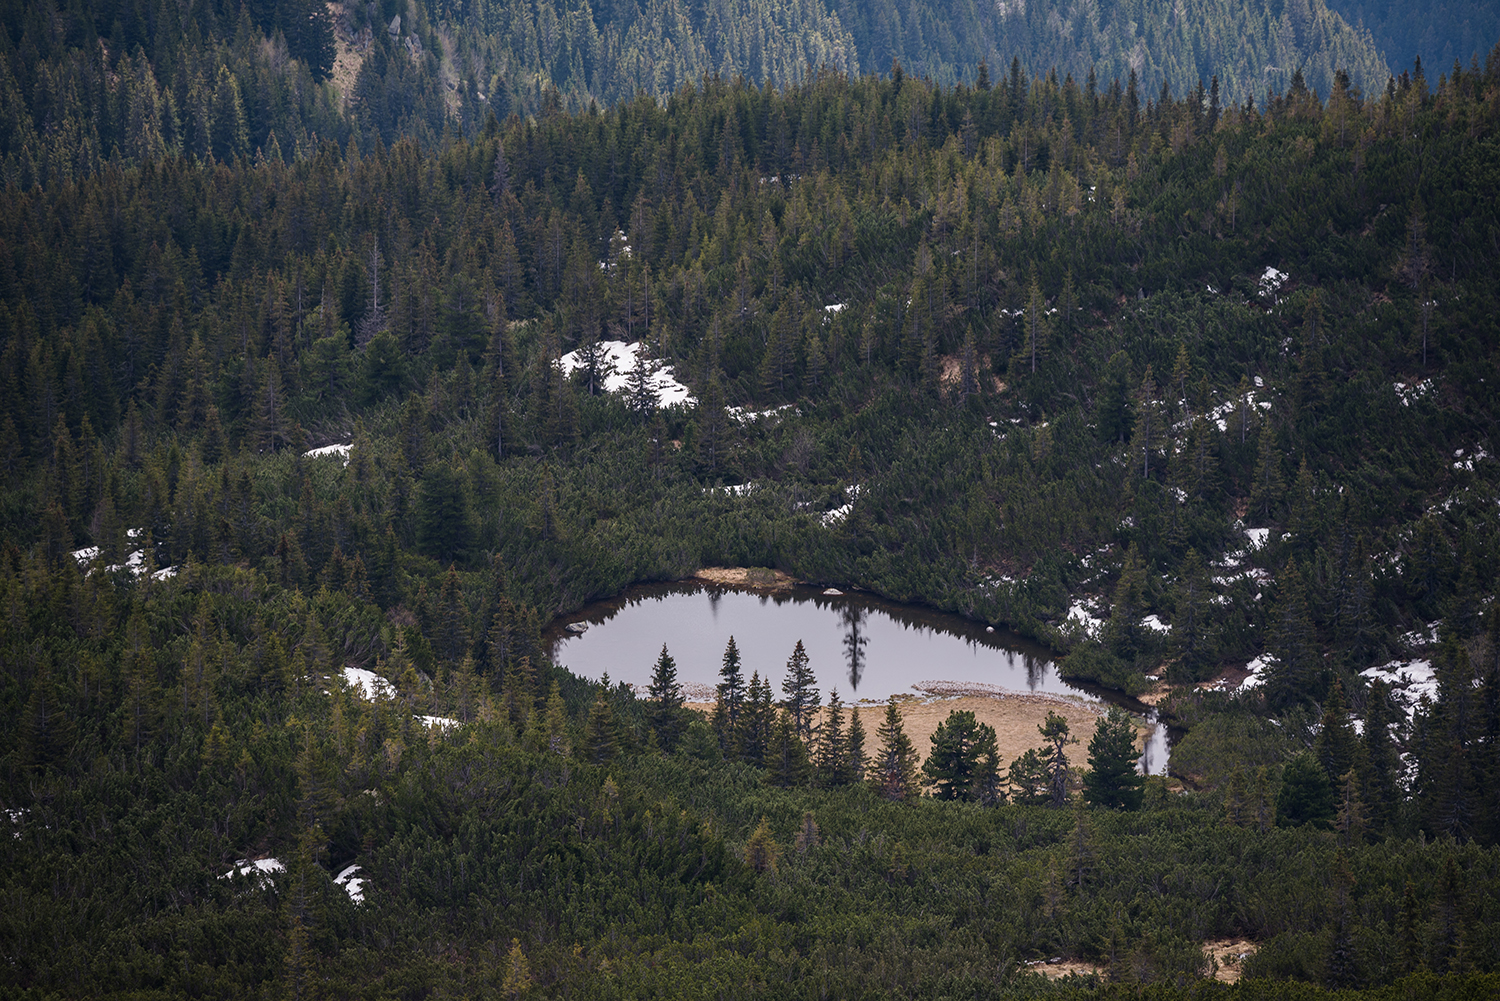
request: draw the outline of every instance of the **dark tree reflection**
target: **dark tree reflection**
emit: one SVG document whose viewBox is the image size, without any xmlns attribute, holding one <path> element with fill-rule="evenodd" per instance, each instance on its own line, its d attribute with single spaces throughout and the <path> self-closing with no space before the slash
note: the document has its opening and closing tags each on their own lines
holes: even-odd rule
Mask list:
<svg viewBox="0 0 1500 1001">
<path fill-rule="evenodd" d="M 857 691 L 864 671 L 865 661 L 865 648 L 869 639 L 860 632 L 867 614 L 866 610 L 852 603 L 847 603 L 840 609 L 840 618 L 845 630 L 843 644 L 851 689 Z"/>
</svg>

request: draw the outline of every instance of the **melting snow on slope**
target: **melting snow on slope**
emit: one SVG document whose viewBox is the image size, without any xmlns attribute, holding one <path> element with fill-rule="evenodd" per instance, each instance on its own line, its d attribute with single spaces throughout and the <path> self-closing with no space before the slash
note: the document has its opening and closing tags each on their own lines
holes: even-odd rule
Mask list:
<svg viewBox="0 0 1500 1001">
<path fill-rule="evenodd" d="M 1454 469 L 1472 471 L 1475 463 L 1489 458 L 1487 451 L 1482 447 L 1478 447 L 1466 458 L 1464 449 L 1455 450 L 1455 460 L 1452 465 Z"/>
<path fill-rule="evenodd" d="M 1393 661 L 1386 664 L 1369 668 L 1361 672 L 1361 677 L 1381 680 L 1390 685 L 1395 701 L 1403 707 L 1409 719 L 1421 698 L 1436 700 L 1438 687 L 1435 672 L 1430 661 L 1426 660 Z"/>
<path fill-rule="evenodd" d="M 1256 550 L 1260 549 L 1265 545 L 1270 530 L 1266 528 L 1245 529 L 1245 534 L 1249 538 L 1251 550 Z"/>
<path fill-rule="evenodd" d="M 130 572 L 132 576 L 139 578 L 145 571 L 144 550 L 136 550 L 128 555 L 124 564 L 116 564 L 105 567 L 105 571 L 112 573 L 124 570 Z M 100 555 L 100 547 L 94 546 L 72 551 L 71 555 L 82 567 L 87 567 Z M 165 567 L 150 574 L 153 580 L 162 581 L 176 576 L 178 571 L 175 567 Z M 144 531 L 140 529 L 128 529 L 126 535 L 132 539 L 140 537 Z"/>
<path fill-rule="evenodd" d="M 1258 286 L 1260 293 L 1264 296 L 1270 296 L 1274 298 L 1289 278 L 1288 274 L 1268 266 L 1259 279 Z"/>
<path fill-rule="evenodd" d="M 850 499 L 839 507 L 825 513 L 821 518 L 821 522 L 824 527 L 832 527 L 843 522 L 853 510 L 853 505 L 860 492 L 860 487 L 857 483 L 846 488 L 844 495 Z"/>
<path fill-rule="evenodd" d="M 435 716 L 420 715 L 415 718 L 421 721 L 430 728 L 437 728 L 445 730 L 457 727 L 460 725 L 458 721 L 450 718 Z"/>
<path fill-rule="evenodd" d="M 607 392 L 616 393 L 627 390 L 631 372 L 635 368 L 640 343 L 628 344 L 618 341 L 601 341 L 598 346 L 603 356 L 602 365 L 606 373 L 603 386 Z M 659 405 L 664 407 L 693 405 L 696 401 L 687 387 L 675 379 L 671 366 L 649 361 L 652 371 L 648 381 L 657 394 Z M 565 375 L 570 375 L 583 365 L 578 350 L 562 355 L 557 363 Z"/>
<path fill-rule="evenodd" d="M 344 466 L 348 466 L 353 444 L 332 444 L 309 450 L 303 454 L 307 457 L 316 457 L 337 456 L 342 457 Z"/>
<path fill-rule="evenodd" d="M 1266 669 L 1274 665 L 1276 661 L 1273 655 L 1264 654 L 1247 663 L 1246 669 L 1250 672 L 1248 676 L 1239 687 L 1243 690 L 1258 688 L 1264 684 Z"/>
<path fill-rule="evenodd" d="M 1104 620 L 1094 615 L 1086 604 L 1080 601 L 1074 603 L 1069 609 L 1067 617 L 1067 625 L 1079 631 L 1088 638 L 1097 638 L 1104 625 Z"/>
<path fill-rule="evenodd" d="M 1154 632 L 1164 634 L 1169 633 L 1173 630 L 1171 625 L 1162 621 L 1157 615 L 1153 614 L 1144 618 L 1141 623 L 1142 626 Z"/>
<path fill-rule="evenodd" d="M 704 493 L 722 493 L 732 497 L 745 497 L 757 490 L 757 484 L 751 481 L 745 483 L 705 488 Z"/>
<path fill-rule="evenodd" d="M 253 876 L 262 880 L 269 879 L 272 874 L 285 872 L 285 866 L 276 858 L 267 858 L 256 860 L 243 859 L 234 863 L 234 868 L 219 877 L 221 879 L 229 879 L 235 875 L 246 876 Z"/>
<path fill-rule="evenodd" d="M 744 424 L 753 422 L 760 419 L 766 419 L 782 416 L 789 410 L 795 412 L 793 403 L 779 406 L 760 411 L 753 411 L 742 407 L 734 406 L 725 407 L 725 410 L 729 417 L 739 423 Z"/>
<path fill-rule="evenodd" d="M 333 880 L 335 884 L 343 887 L 356 905 L 364 902 L 364 889 L 365 879 L 354 875 L 359 872 L 361 867 L 357 864 L 349 866 L 340 872 Z"/>
<path fill-rule="evenodd" d="M 1393 387 L 1403 406 L 1410 406 L 1412 401 L 1426 396 L 1432 391 L 1432 379 L 1425 379 L 1418 382 L 1410 384 L 1403 382 L 1394 383 Z"/>
<path fill-rule="evenodd" d="M 363 698 L 371 700 L 381 696 L 394 697 L 396 693 L 395 688 L 383 678 L 371 671 L 346 665 L 343 671 L 344 680 L 352 688 L 357 689 Z"/>
</svg>

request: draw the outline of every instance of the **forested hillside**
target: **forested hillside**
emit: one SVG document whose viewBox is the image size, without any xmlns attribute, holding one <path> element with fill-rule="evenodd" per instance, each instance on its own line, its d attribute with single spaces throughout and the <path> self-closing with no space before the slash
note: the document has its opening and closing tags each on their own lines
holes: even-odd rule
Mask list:
<svg viewBox="0 0 1500 1001">
<path fill-rule="evenodd" d="M 1341 68 L 1357 90 L 1373 95 L 1386 85 L 1389 71 L 1377 46 L 1317 0 L 1269 4 L 1264 0 L 1156 0 L 1053 8 L 1033 3 L 828 3 L 812 0 L 789 3 L 589 3 L 319 2 L 296 0 L 178 5 L 7 1 L 0 10 L 0 177 L 24 187 L 74 179 L 113 161 L 126 166 L 171 153 L 231 163 L 236 157 L 296 160 L 326 140 L 394 143 L 403 136 L 435 149 L 448 129 L 474 139 L 487 117 L 614 105 L 644 92 L 661 98 L 708 76 L 774 86 L 793 84 L 824 68 L 849 74 L 902 72 L 946 86 L 974 79 L 981 64 L 1001 76 L 1016 58 L 1029 67 L 1055 67 L 1060 78 L 1137 79 L 1143 97 L 1154 97 L 1165 83 L 1179 96 L 1216 78 L 1225 104 L 1287 90 L 1298 71 L 1307 85 L 1327 97 Z"/>
<path fill-rule="evenodd" d="M 1066 955 L 1158 997 L 1182 996 L 1213 970 L 1204 942 L 1241 936 L 1259 944 L 1233 997 L 1479 997 L 1496 990 L 1500 747 L 1500 464 L 1494 459 L 1500 324 L 1500 56 L 1479 69 L 1362 92 L 1339 74 L 1322 100 L 1299 74 L 1266 101 L 1023 66 L 953 84 L 818 71 L 783 89 L 712 79 L 601 109 L 480 120 L 473 136 L 301 138 L 273 155 L 211 157 L 166 144 L 11 181 L 0 203 L 0 808 L 0 983 L 24 996 L 1113 996 L 1092 979 L 1046 984 L 1025 964 Z M 640 581 L 677 579 L 706 564 L 765 567 L 1011 626 L 1056 648 L 1064 673 L 1136 694 L 1165 677 L 1178 740 L 1172 783 L 1133 777 L 1127 740 L 1045 726 L 1028 756 L 1000 763 L 960 714 L 917 773 L 896 706 L 813 731 L 800 703 L 779 713 L 760 677 L 744 690 L 729 657 L 713 721 L 686 713 L 665 651 L 649 699 L 547 665 L 539 631 L 552 616 Z M 628 392 L 602 392 L 609 340 L 638 345 Z M 665 363 L 694 395 L 663 407 L 645 377 Z"/>
<path fill-rule="evenodd" d="M 1336 0 L 1328 6 L 1351 25 L 1368 30 L 1377 48 L 1383 52 L 1393 72 L 1410 71 L 1419 57 L 1430 67 L 1449 68 L 1455 61 L 1466 66 L 1473 60 L 1480 59 L 1500 34 L 1500 11 L 1492 4 L 1470 0 L 1414 5 L 1393 0 Z"/>
</svg>

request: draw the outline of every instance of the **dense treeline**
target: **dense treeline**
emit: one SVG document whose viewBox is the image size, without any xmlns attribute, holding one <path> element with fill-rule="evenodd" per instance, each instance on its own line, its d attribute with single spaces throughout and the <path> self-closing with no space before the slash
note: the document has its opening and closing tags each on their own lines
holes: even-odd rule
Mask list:
<svg viewBox="0 0 1500 1001">
<path fill-rule="evenodd" d="M 811 0 L 782 4 L 582 3 L 337 3 L 285 0 L 188 5 L 11 3 L 0 9 L 0 179 L 24 187 L 58 184 L 97 171 L 105 163 L 135 164 L 172 154 L 232 163 L 236 157 L 296 160 L 324 141 L 393 144 L 406 137 L 435 148 L 449 129 L 473 139 L 488 117 L 614 105 L 644 93 L 661 98 L 708 77 L 781 87 L 797 84 L 822 68 L 852 75 L 903 71 L 945 86 L 971 78 L 982 63 L 1002 74 L 1013 58 L 1083 80 L 1092 70 L 1102 81 L 1135 74 L 1146 97 L 1167 85 L 1180 94 L 1217 76 L 1226 104 L 1289 89 L 1295 73 L 1320 94 L 1332 93 L 1340 68 L 1365 93 L 1384 87 L 1390 71 L 1371 39 L 1316 1 L 1238 4 L 1218 0 L 1080 5 L 1063 13 L 1027 3 L 826 4 Z"/>
<path fill-rule="evenodd" d="M 169 154 L 104 165 L 0 199 L 0 461 L 4 466 L 0 795 L 16 837 L 0 839 L 7 984 L 84 997 L 110 992 L 693 994 L 880 996 L 1072 992 L 1014 976 L 1015 963 L 1062 954 L 1098 961 L 1117 979 L 1184 986 L 1205 972 L 1204 939 L 1245 934 L 1263 943 L 1246 972 L 1341 986 L 1482 993 L 1496 964 L 1494 827 L 1500 692 L 1495 422 L 1498 59 L 1482 69 L 1361 94 L 1341 76 L 1324 102 L 1301 79 L 1263 104 L 1022 69 L 946 88 L 902 73 L 883 80 L 822 71 L 785 90 L 716 81 L 590 113 L 487 120 L 472 139 L 318 142 L 257 161 Z M 783 715 L 753 677 L 753 729 L 677 713 L 668 650 L 649 702 L 548 666 L 540 630 L 549 617 L 637 581 L 678 578 L 707 563 L 768 566 L 1014 626 L 1068 651 L 1065 671 L 1135 692 L 1155 673 L 1184 684 L 1169 707 L 1188 731 L 1174 757 L 1190 791 L 1125 782 L 1118 739 L 1102 729 L 1088 769 L 1055 726 L 1021 762 L 994 762 L 982 727 L 951 718 L 921 775 L 899 740 L 899 713 L 865 719 L 867 760 L 811 724 L 793 677 Z M 1362 670 L 1430 648 L 1437 685 L 1413 714 Z M 630 393 L 602 393 L 607 339 L 642 346 Z M 1232 697 L 1186 686 L 1263 655 L 1263 686 Z M 667 362 L 697 399 L 662 408 L 642 377 Z M 396 694 L 365 700 L 337 683 L 343 667 L 373 670 Z M 286 866 L 270 885 L 219 874 L 266 855 Z M 369 880 L 363 905 L 330 878 L 351 863 Z"/>
<path fill-rule="evenodd" d="M 1351 25 L 1368 29 L 1376 46 L 1385 56 L 1394 72 L 1412 69 L 1419 59 L 1431 66 L 1447 67 L 1456 62 L 1466 65 L 1482 56 L 1500 32 L 1500 12 L 1483 3 L 1445 2 L 1418 8 L 1392 0 L 1336 0 L 1328 6 Z"/>
</svg>

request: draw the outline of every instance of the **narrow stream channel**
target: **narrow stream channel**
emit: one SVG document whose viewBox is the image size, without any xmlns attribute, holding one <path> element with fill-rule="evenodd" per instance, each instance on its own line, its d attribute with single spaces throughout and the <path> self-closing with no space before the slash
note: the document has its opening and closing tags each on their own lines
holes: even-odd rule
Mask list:
<svg viewBox="0 0 1500 1001">
<path fill-rule="evenodd" d="M 745 677 L 757 670 L 777 695 L 795 644 L 801 639 L 825 699 L 834 688 L 847 703 L 868 698 L 882 703 L 893 694 L 923 689 L 934 683 L 982 694 L 989 688 L 1070 696 L 1118 704 L 1154 723 L 1140 763 L 1146 774 L 1166 774 L 1169 748 L 1166 726 L 1155 722 L 1154 710 L 1120 693 L 1061 680 L 1048 650 L 1011 633 L 992 629 L 957 616 L 887 601 L 862 593 L 831 595 L 807 586 L 772 594 L 733 590 L 694 582 L 639 586 L 552 623 L 547 632 L 554 661 L 582 676 L 597 680 L 604 675 L 645 688 L 664 643 L 690 700 L 711 701 L 728 639 L 734 636 Z"/>
</svg>

